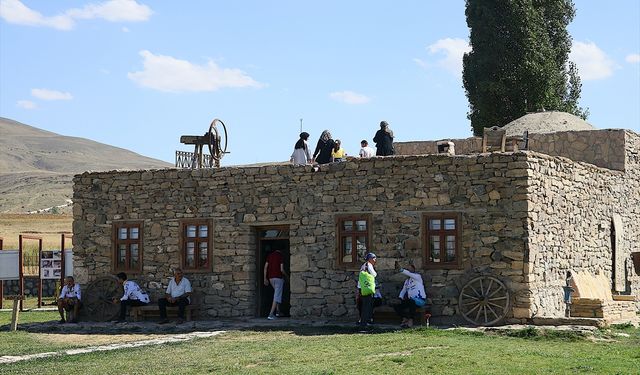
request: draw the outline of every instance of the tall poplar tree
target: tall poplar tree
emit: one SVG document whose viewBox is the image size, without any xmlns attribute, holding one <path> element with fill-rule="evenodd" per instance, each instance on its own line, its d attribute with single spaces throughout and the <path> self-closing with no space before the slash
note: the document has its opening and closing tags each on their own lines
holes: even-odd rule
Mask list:
<svg viewBox="0 0 640 375">
<path fill-rule="evenodd" d="M 503 126 L 529 112 L 544 110 L 557 110 L 571 113 L 586 119 L 588 112 L 578 106 L 581 89 L 581 85 L 576 66 L 567 59 L 571 48 L 571 37 L 566 28 L 576 14 L 572 0 L 466 0 L 466 17 L 470 33 L 470 42 L 472 50 L 463 57 L 463 81 L 470 108 L 468 115 L 475 135 L 482 135 L 484 127 Z"/>
</svg>

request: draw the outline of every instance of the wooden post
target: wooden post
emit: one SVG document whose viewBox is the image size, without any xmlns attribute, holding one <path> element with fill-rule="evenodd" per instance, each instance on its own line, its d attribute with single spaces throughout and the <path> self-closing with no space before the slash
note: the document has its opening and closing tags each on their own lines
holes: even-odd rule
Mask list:
<svg viewBox="0 0 640 375">
<path fill-rule="evenodd" d="M 4 292 L 3 288 L 4 284 L 4 280 L 0 280 L 0 309 L 4 308 L 3 307 L 3 292 Z M 0 237 L 0 251 L 3 250 L 3 237 Z"/>
<path fill-rule="evenodd" d="M 10 326 L 10 331 L 16 331 L 18 323 L 20 310 L 19 306 L 24 297 L 23 295 L 15 295 L 11 296 L 8 296 L 4 298 L 8 300 L 13 300 L 12 317 L 11 323 Z"/>
</svg>

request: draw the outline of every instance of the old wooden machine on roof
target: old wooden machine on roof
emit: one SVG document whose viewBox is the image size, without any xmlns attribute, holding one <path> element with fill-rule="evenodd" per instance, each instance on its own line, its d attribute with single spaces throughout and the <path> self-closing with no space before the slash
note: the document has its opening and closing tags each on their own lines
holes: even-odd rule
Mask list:
<svg viewBox="0 0 640 375">
<path fill-rule="evenodd" d="M 208 132 L 201 136 L 187 135 L 181 136 L 180 141 L 181 143 L 195 146 L 194 152 L 180 151 L 176 151 L 176 161 L 175 166 L 179 168 L 208 168 L 219 167 L 221 158 L 227 153 L 227 132 L 225 124 L 219 119 L 214 119 L 211 123 Z M 209 154 L 204 153 L 205 145 L 208 150 Z"/>
</svg>

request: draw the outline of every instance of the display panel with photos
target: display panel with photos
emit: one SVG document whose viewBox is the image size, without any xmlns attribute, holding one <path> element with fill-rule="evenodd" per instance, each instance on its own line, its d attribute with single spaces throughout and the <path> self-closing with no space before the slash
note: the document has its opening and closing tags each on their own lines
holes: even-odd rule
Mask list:
<svg viewBox="0 0 640 375">
<path fill-rule="evenodd" d="M 51 251 L 42 251 L 41 260 L 41 279 L 57 279 L 61 278 L 62 270 L 62 264 L 61 251 L 57 250 Z"/>
</svg>

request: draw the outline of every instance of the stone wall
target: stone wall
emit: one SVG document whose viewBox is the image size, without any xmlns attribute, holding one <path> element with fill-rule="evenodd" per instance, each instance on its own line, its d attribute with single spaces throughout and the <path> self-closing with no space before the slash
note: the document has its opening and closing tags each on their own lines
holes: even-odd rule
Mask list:
<svg viewBox="0 0 640 375">
<path fill-rule="evenodd" d="M 416 155 L 437 154 L 437 141 L 408 141 L 406 142 L 394 142 L 394 147 L 398 155 Z M 455 148 L 455 153 L 459 155 L 465 155 L 477 153 L 480 153 L 482 149 L 482 137 L 470 137 L 472 138 L 460 139 L 445 139 L 440 141 L 454 142 Z"/>
<path fill-rule="evenodd" d="M 529 234 L 529 282 L 531 286 L 532 300 L 531 312 L 535 316 L 559 316 L 564 310 L 562 287 L 565 283 L 566 272 L 582 270 L 594 275 L 603 273 L 611 284 L 613 260 L 611 228 L 614 214 L 622 217 L 623 238 L 618 238 L 619 250 L 624 253 L 627 285 L 626 292 L 637 296 L 640 279 L 633 269 L 631 262 L 631 251 L 639 251 L 638 239 L 640 235 L 640 169 L 628 162 L 626 172 L 608 170 L 584 163 L 572 163 L 568 159 L 538 154 L 528 162 L 531 169 L 531 179 L 528 193 L 530 197 L 528 222 Z M 629 132 L 628 137 L 637 140 L 637 135 Z"/>
<path fill-rule="evenodd" d="M 291 276 L 291 314 L 298 317 L 313 316 L 353 319 L 356 313 L 354 297 L 356 271 L 336 268 L 335 215 L 350 213 L 372 214 L 372 249 L 378 256 L 379 280 L 383 282 L 383 295 L 395 299 L 404 279 L 394 272 L 394 261 L 414 263 L 423 275 L 435 318 L 455 319 L 460 285 L 484 271 L 501 279 L 514 294 L 514 312 L 527 317 L 531 296 L 527 293 L 525 257 L 529 157 L 526 153 L 473 156 L 454 156 L 444 155 L 393 157 L 350 161 L 324 166 L 316 174 L 308 167 L 279 166 L 224 168 L 213 170 L 157 170 L 134 172 L 85 173 L 74 177 L 74 271 L 77 281 L 82 284 L 112 272 L 111 227 L 115 220 L 144 220 L 144 274 L 132 276 L 149 289 L 159 292 L 171 269 L 179 264 L 179 224 L 184 218 L 211 218 L 213 222 L 213 272 L 188 274 L 195 287 L 204 292 L 205 314 L 210 317 L 254 316 L 256 312 L 256 287 L 257 283 L 255 227 L 285 223 L 290 229 Z M 461 269 L 444 270 L 423 269 L 423 212 L 459 212 L 461 216 L 463 259 Z"/>
<path fill-rule="evenodd" d="M 626 131 L 621 129 L 603 129 L 605 130 L 575 131 L 560 132 L 545 134 L 530 134 L 529 139 L 529 149 L 538 152 L 553 156 L 563 156 L 575 161 L 583 161 L 600 167 L 617 170 L 624 170 L 626 153 L 625 152 L 625 137 Z"/>
<path fill-rule="evenodd" d="M 291 278 L 291 314 L 296 317 L 311 316 L 353 319 L 356 313 L 354 295 L 356 270 L 336 266 L 336 216 L 344 214 L 371 214 L 372 249 L 378 256 L 379 281 L 383 281 L 383 295 L 395 299 L 404 279 L 393 271 L 395 261 L 415 264 L 424 277 L 434 321 L 459 322 L 457 307 L 461 286 L 478 274 L 490 274 L 503 281 L 511 292 L 512 309 L 507 320 L 520 323 L 537 316 L 563 317 L 562 288 L 566 271 L 604 272 L 611 279 L 611 223 L 613 214 L 621 216 L 625 234 L 619 245 L 626 254 L 637 250 L 640 236 L 640 172 L 639 161 L 640 137 L 632 132 L 624 132 L 626 148 L 625 171 L 613 171 L 559 157 L 529 152 L 464 155 L 431 155 L 360 159 L 327 165 L 314 173 L 311 168 L 276 165 L 257 167 L 230 167 L 213 170 L 180 170 L 174 169 L 126 172 L 85 173 L 74 178 L 74 275 L 81 285 L 112 272 L 112 224 L 119 220 L 139 220 L 143 222 L 143 274 L 130 275 L 153 293 L 160 295 L 172 268 L 180 264 L 179 236 L 182 219 L 205 218 L 213 220 L 213 272 L 187 274 L 203 297 L 205 317 L 256 316 L 260 271 L 257 267 L 257 228 L 273 225 L 288 225 L 290 234 Z M 458 269 L 425 269 L 423 214 L 436 212 L 459 212 L 461 219 L 462 266 Z M 630 257 L 625 255 L 628 292 L 640 296 L 640 277 L 634 272 Z"/>
<path fill-rule="evenodd" d="M 625 138 L 634 133 L 620 129 L 606 129 L 604 130 L 580 131 L 570 131 L 541 134 L 529 134 L 528 150 L 554 156 L 563 156 L 575 161 L 581 161 L 605 168 L 617 170 L 624 170 L 626 157 L 625 146 Z M 413 142 L 395 142 L 394 146 L 398 154 L 405 155 L 437 154 L 437 141 L 415 141 Z M 448 140 L 455 144 L 455 154 L 474 154 L 482 152 L 482 137 L 472 137 L 465 139 L 456 139 Z"/>
<path fill-rule="evenodd" d="M 44 279 L 42 282 L 42 296 L 47 297 L 58 296 L 60 285 L 60 280 L 54 279 Z M 29 277 L 25 277 L 24 282 L 24 295 L 37 297 L 38 293 L 38 278 Z M 1 282 L 3 283 L 3 291 L 4 295 L 19 295 L 19 284 L 18 280 L 6 280 Z"/>
</svg>

